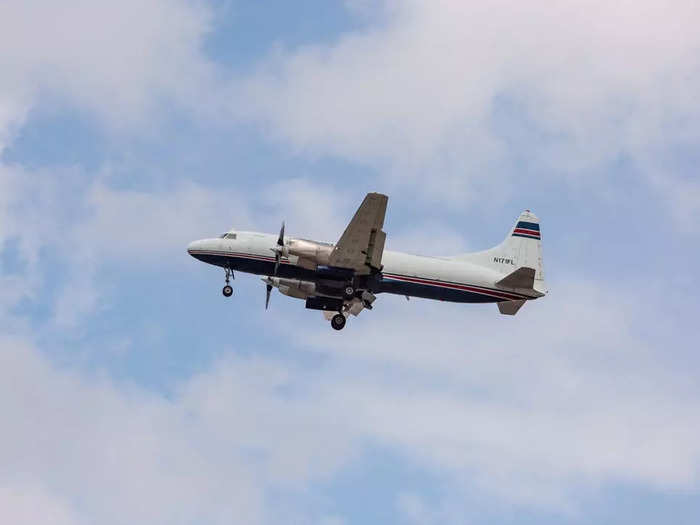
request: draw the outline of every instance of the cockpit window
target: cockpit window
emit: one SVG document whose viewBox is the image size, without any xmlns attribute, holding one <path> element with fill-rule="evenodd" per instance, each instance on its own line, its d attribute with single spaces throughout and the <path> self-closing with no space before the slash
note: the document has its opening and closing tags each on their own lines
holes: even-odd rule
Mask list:
<svg viewBox="0 0 700 525">
<path fill-rule="evenodd" d="M 221 238 L 226 239 L 234 239 L 234 241 L 237 237 L 236 233 L 235 233 L 228 232 L 228 233 L 223 234 L 219 237 Z"/>
</svg>

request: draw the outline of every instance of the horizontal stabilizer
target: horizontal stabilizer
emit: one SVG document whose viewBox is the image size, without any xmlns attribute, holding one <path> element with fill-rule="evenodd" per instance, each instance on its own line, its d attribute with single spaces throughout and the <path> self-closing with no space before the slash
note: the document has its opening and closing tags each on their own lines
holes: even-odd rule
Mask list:
<svg viewBox="0 0 700 525">
<path fill-rule="evenodd" d="M 500 313 L 506 315 L 515 315 L 522 306 L 527 300 L 520 300 L 506 301 L 497 303 Z"/>
<path fill-rule="evenodd" d="M 497 285 L 510 288 L 533 289 L 536 270 L 534 268 L 522 267 L 507 275 L 507 276 L 496 283 Z"/>
</svg>

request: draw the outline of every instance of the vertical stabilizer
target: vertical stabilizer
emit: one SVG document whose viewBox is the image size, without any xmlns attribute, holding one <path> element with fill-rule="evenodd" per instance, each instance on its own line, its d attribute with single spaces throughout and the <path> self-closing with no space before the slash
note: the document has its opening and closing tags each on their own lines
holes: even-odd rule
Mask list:
<svg viewBox="0 0 700 525">
<path fill-rule="evenodd" d="M 494 248 L 484 251 L 459 255 L 453 258 L 457 260 L 461 260 L 493 269 L 505 276 L 511 274 L 521 268 L 529 268 L 534 270 L 534 276 L 533 289 L 543 294 L 547 292 L 544 280 L 541 233 L 539 218 L 527 209 L 518 218 L 503 242 Z"/>
</svg>

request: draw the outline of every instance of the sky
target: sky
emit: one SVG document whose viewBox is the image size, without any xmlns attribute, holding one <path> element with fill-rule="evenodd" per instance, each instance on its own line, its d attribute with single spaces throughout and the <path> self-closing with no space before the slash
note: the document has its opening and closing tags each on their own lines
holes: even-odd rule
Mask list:
<svg viewBox="0 0 700 525">
<path fill-rule="evenodd" d="M 697 523 L 700 518 L 700 358 L 698 351 L 700 196 L 700 8 L 696 1 L 504 0 L 338 0 L 246 2 L 239 0 L 154 0 L 92 1 L 6 0 L 0 3 L 0 513 L 2 523 L 75 525 L 140 523 L 355 524 L 514 524 Z M 367 191 L 388 193 L 387 248 L 443 256 L 498 244 L 524 208 L 541 217 L 547 297 L 524 306 L 514 318 L 499 315 L 495 306 L 454 304 L 385 295 L 339 333 L 301 302 L 275 293 L 266 312 L 264 286 L 257 277 L 237 273 L 233 298 L 223 298 L 224 272 L 188 257 L 187 243 L 235 228 L 276 232 L 284 219 L 289 233 L 334 242 Z"/>
</svg>

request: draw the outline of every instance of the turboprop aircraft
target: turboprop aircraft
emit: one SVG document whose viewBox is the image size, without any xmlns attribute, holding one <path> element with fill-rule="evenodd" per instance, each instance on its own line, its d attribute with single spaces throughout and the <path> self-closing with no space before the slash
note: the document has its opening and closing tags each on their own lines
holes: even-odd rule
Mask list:
<svg viewBox="0 0 700 525">
<path fill-rule="evenodd" d="M 231 230 L 219 237 L 194 241 L 187 248 L 189 254 L 201 261 L 224 268 L 225 274 L 224 296 L 229 297 L 234 293 L 230 281 L 236 271 L 261 275 L 266 287 L 265 309 L 269 307 L 271 290 L 276 287 L 282 294 L 305 301 L 306 309 L 321 310 L 334 329 L 343 330 L 348 317 L 373 308 L 377 293 L 386 293 L 454 302 L 473 303 L 496 302 L 501 314 L 514 315 L 526 301 L 544 296 L 547 292 L 544 284 L 540 226 L 538 218 L 528 210 L 521 214 L 502 243 L 488 250 L 452 256 L 422 256 L 384 250 L 386 233 L 382 230 L 388 201 L 388 196 L 369 192 L 336 244 L 285 236 L 284 221 L 279 235 Z"/>
</svg>

